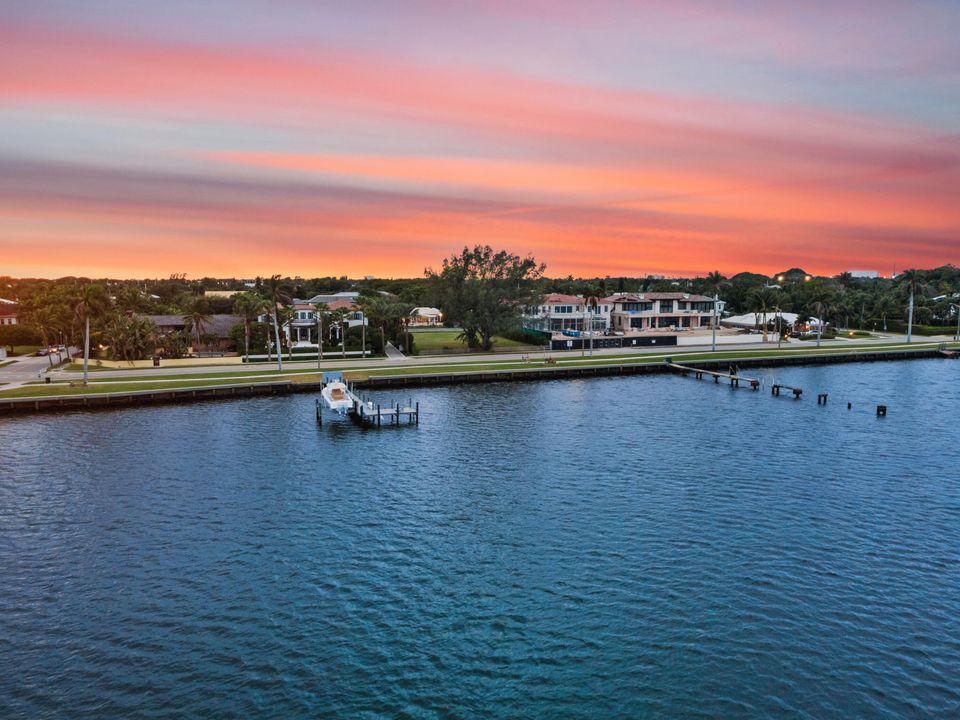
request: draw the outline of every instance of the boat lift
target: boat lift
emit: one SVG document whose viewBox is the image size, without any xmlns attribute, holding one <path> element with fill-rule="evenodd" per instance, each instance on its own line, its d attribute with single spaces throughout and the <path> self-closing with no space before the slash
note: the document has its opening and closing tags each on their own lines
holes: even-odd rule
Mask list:
<svg viewBox="0 0 960 720">
<path fill-rule="evenodd" d="M 385 424 L 400 425 L 402 420 L 406 420 L 406 424 L 419 426 L 419 402 L 409 401 L 408 406 L 396 402 L 389 405 L 374 402 L 361 396 L 352 384 L 344 381 L 340 371 L 328 371 L 323 373 L 320 399 L 316 399 L 316 421 L 319 427 L 323 425 L 323 408 L 334 411 L 341 415 L 348 415 L 355 422 L 364 427 L 381 427 Z"/>
</svg>

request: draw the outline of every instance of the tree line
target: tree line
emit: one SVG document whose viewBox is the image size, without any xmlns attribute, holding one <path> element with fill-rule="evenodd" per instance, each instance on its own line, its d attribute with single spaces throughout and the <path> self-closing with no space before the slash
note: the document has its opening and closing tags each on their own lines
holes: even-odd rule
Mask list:
<svg viewBox="0 0 960 720">
<path fill-rule="evenodd" d="M 441 308 L 447 325 L 458 328 L 471 348 L 489 350 L 496 336 L 520 329 L 523 311 L 551 291 L 600 298 L 619 292 L 681 291 L 719 297 L 733 314 L 789 312 L 816 317 L 835 327 L 913 333 L 947 333 L 956 320 L 960 296 L 960 269 L 952 265 L 926 270 L 910 269 L 893 278 L 855 278 L 847 272 L 834 277 L 813 277 L 797 267 L 769 276 L 746 272 L 727 277 L 716 271 L 696 278 L 548 278 L 544 263 L 487 246 L 474 246 L 444 258 L 439 269 L 428 268 L 420 279 L 350 281 L 346 278 L 283 278 L 278 275 L 256 278 L 250 285 L 236 279 L 188 280 L 180 274 L 165 279 L 129 281 L 62 278 L 57 281 L 0 277 L 0 296 L 19 301 L 19 324 L 0 326 L 0 343 L 5 345 L 56 344 L 86 348 L 92 343 L 105 346 L 111 357 L 128 360 L 144 358 L 158 352 L 168 357 L 181 357 L 191 345 L 199 349 L 219 340 L 207 331 L 214 314 L 232 314 L 240 318 L 230 335 L 246 356 L 265 353 L 282 365 L 284 353 L 292 357 L 280 334 L 293 317 L 292 300 L 350 288 L 359 292 L 359 304 L 367 323 L 347 329 L 346 311 L 319 306 L 321 339 L 342 351 L 382 354 L 387 341 L 413 349 L 409 325 L 412 307 L 423 305 Z M 183 319 L 184 332 L 160 334 L 147 315 L 176 315 Z M 210 289 L 226 291 L 222 297 L 203 296 Z"/>
</svg>

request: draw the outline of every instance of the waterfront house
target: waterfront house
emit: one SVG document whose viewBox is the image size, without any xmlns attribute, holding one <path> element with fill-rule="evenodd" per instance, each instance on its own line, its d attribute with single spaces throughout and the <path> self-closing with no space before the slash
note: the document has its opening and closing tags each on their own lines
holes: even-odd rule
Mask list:
<svg viewBox="0 0 960 720">
<path fill-rule="evenodd" d="M 232 350 L 234 345 L 231 335 L 232 328 L 238 323 L 243 323 L 243 317 L 229 314 L 212 314 L 202 327 L 201 334 L 207 334 L 217 337 L 213 349 L 220 351 Z M 174 332 L 186 332 L 186 324 L 182 315 L 145 315 L 144 317 L 153 322 L 156 327 L 160 336 L 168 335 Z M 195 339 L 193 333 L 188 333 L 190 337 Z"/>
<path fill-rule="evenodd" d="M 525 326 L 535 329 L 552 332 L 561 332 L 565 330 L 573 330 L 582 331 L 590 327 L 595 331 L 601 331 L 610 327 L 611 298 L 599 298 L 596 309 L 589 305 L 584 297 L 559 293 L 552 293 L 543 297 L 539 304 L 527 309 L 525 315 Z"/>
<path fill-rule="evenodd" d="M 18 309 L 19 305 L 17 301 L 0 298 L 0 325 L 14 325 L 18 324 Z"/>
<path fill-rule="evenodd" d="M 328 314 L 341 310 L 347 310 L 344 321 L 348 328 L 367 323 L 361 307 L 348 296 L 356 297 L 357 293 L 339 293 L 332 296 L 316 296 L 309 301 L 295 301 L 293 307 L 293 315 L 290 323 L 281 328 L 288 342 L 295 347 L 316 347 L 318 319 L 314 300 L 318 297 L 332 297 L 332 301 L 326 302 L 328 316 L 323 321 L 325 340 L 335 339 L 339 340 L 340 334 L 339 322 Z M 263 320 L 273 320 L 264 316 Z"/>
<path fill-rule="evenodd" d="M 714 299 L 707 296 L 676 292 L 620 293 L 609 298 L 613 306 L 610 315 L 612 328 L 619 332 L 639 331 L 672 328 L 683 329 L 709 328 L 712 322 L 714 307 Z"/>
</svg>

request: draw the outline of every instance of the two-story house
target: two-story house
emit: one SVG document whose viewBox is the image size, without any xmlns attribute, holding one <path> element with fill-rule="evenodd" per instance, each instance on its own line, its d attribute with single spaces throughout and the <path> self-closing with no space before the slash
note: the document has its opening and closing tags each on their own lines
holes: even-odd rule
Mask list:
<svg viewBox="0 0 960 720">
<path fill-rule="evenodd" d="M 612 305 L 609 298 L 599 298 L 595 309 L 581 296 L 552 293 L 545 296 L 537 306 L 527 308 L 526 325 L 532 328 L 552 332 L 561 332 L 565 330 L 573 330 L 582 331 L 591 327 L 595 331 L 602 331 L 609 327 Z"/>
<path fill-rule="evenodd" d="M 611 312 L 611 321 L 614 331 L 625 332 L 674 328 L 672 329 L 710 327 L 713 320 L 714 310 L 714 299 L 706 296 L 675 292 L 651 292 L 647 293 L 620 294 L 611 297 L 613 308 Z"/>
</svg>

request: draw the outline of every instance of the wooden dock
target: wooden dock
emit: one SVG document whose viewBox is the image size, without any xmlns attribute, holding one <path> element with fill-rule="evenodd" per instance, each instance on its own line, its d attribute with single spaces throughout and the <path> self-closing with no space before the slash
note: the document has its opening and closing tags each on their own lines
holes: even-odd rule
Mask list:
<svg viewBox="0 0 960 720">
<path fill-rule="evenodd" d="M 411 399 L 407 405 L 394 401 L 389 404 L 377 403 L 361 396 L 356 390 L 352 384 L 348 384 L 344 394 L 351 403 L 351 407 L 346 413 L 354 422 L 364 427 L 370 428 L 404 424 L 418 426 L 420 417 L 419 402 L 414 403 Z M 319 427 L 323 425 L 323 411 L 324 401 L 319 397 L 316 401 L 316 421 Z"/>
<path fill-rule="evenodd" d="M 739 375 L 735 371 L 726 373 L 710 370 L 700 367 L 693 367 L 670 362 L 668 358 L 668 366 L 678 371 L 684 376 L 686 376 L 692 373 L 697 379 L 701 379 L 705 375 L 713 377 L 715 383 L 719 383 L 720 379 L 724 379 L 729 380 L 731 387 L 739 387 L 741 381 L 749 383 L 751 389 L 758 390 L 760 386 L 760 380 Z"/>
</svg>

